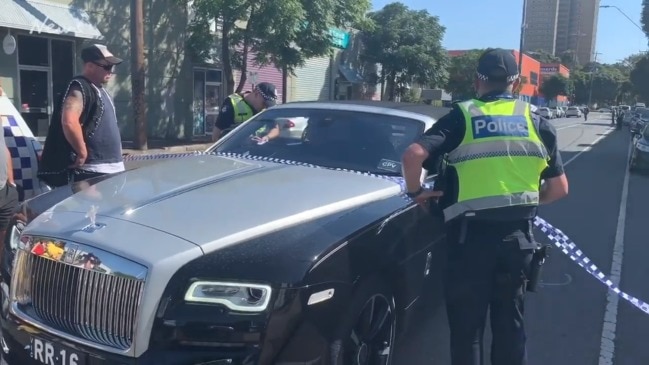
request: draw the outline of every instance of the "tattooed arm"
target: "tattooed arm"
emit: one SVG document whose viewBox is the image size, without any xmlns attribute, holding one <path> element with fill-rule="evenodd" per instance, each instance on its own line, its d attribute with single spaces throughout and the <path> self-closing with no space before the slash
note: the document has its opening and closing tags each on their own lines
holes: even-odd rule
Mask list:
<svg viewBox="0 0 649 365">
<path fill-rule="evenodd" d="M 84 105 L 83 104 L 83 96 L 80 87 L 77 85 L 73 85 L 70 89 L 68 94 L 64 100 L 62 112 L 62 126 L 65 137 L 70 144 L 77 155 L 77 159 L 74 163 L 73 167 L 78 167 L 84 164 L 87 157 L 87 151 L 83 136 L 81 117 Z"/>
</svg>

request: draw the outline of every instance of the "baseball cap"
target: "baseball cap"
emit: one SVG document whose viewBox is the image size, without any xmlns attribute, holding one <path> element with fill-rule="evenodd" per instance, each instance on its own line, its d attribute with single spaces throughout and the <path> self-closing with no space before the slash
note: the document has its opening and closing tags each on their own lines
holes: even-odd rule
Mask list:
<svg viewBox="0 0 649 365">
<path fill-rule="evenodd" d="M 489 49 L 482 54 L 479 59 L 476 73 L 478 78 L 485 81 L 502 81 L 513 82 L 519 77 L 518 66 L 512 51 L 498 48 L 499 49 Z"/>
<path fill-rule="evenodd" d="M 262 96 L 264 98 L 266 107 L 271 107 L 275 105 L 277 100 L 276 88 L 274 84 L 266 82 L 261 82 L 255 86 L 255 90 L 259 92 Z"/>
<path fill-rule="evenodd" d="M 85 62 L 105 61 L 112 65 L 116 65 L 121 64 L 123 60 L 114 56 L 107 48 L 106 46 L 97 44 L 93 44 L 93 45 L 83 48 L 81 52 L 81 59 Z"/>
</svg>

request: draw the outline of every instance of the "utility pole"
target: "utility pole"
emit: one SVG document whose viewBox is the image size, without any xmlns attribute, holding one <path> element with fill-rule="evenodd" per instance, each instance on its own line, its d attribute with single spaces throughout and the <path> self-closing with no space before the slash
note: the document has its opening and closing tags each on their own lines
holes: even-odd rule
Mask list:
<svg viewBox="0 0 649 365">
<path fill-rule="evenodd" d="M 130 14 L 131 16 L 131 26 L 130 30 L 131 38 L 131 73 L 132 101 L 134 116 L 135 128 L 134 132 L 136 148 L 140 150 L 148 150 L 147 135 L 145 93 L 145 77 L 144 54 L 144 27 L 143 0 L 131 0 Z"/>
<path fill-rule="evenodd" d="M 593 86 L 594 74 L 595 73 L 597 69 L 597 64 L 596 66 L 597 60 L 597 56 L 601 54 L 602 53 L 595 52 L 594 55 L 594 59 L 593 64 L 595 64 L 593 69 L 591 70 L 590 81 L 589 94 L 587 106 L 589 108 L 591 107 L 592 95 Z"/>
<path fill-rule="evenodd" d="M 527 26 L 526 22 L 527 0 L 523 0 L 523 7 L 522 18 L 520 38 L 519 53 L 519 61 L 518 59 L 519 66 L 519 76 L 523 77 L 522 76 L 522 68 L 524 48 L 524 40 Z"/>
</svg>

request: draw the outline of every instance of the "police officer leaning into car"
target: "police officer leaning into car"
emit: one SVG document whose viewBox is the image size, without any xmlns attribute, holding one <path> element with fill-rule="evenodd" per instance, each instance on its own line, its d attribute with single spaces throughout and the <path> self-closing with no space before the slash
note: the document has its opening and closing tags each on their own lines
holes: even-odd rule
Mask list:
<svg viewBox="0 0 649 365">
<path fill-rule="evenodd" d="M 519 83 L 518 66 L 511 51 L 491 49 L 482 54 L 479 60 L 475 80 L 478 98 L 459 103 L 445 116 L 440 119 L 404 152 L 402 160 L 408 195 L 428 210 L 435 206 L 430 200 L 437 200 L 443 213 L 448 246 L 448 265 L 445 280 L 445 292 L 450 334 L 452 365 L 482 365 L 482 341 L 488 309 L 493 336 L 491 359 L 492 365 L 526 365 L 526 339 L 523 322 L 524 312 L 524 295 L 534 250 L 538 247 L 533 238 L 532 223 L 539 204 L 546 204 L 567 196 L 568 186 L 557 144 L 556 130 L 548 121 L 533 113 L 529 104 L 514 98 L 512 91 Z M 422 166 L 427 166 L 441 156 L 445 157 L 446 167 L 433 192 L 421 187 Z"/>
<path fill-rule="evenodd" d="M 276 88 L 274 84 L 267 82 L 261 82 L 253 87 L 253 91 L 242 94 L 236 93 L 230 95 L 224 100 L 214 126 L 212 137 L 213 141 L 218 140 L 222 135 L 224 130 L 235 127 L 239 124 L 253 117 L 264 109 L 274 106 L 277 100 Z M 264 137 L 267 141 L 279 135 L 279 126 L 275 124 L 269 128 L 269 130 Z"/>
</svg>

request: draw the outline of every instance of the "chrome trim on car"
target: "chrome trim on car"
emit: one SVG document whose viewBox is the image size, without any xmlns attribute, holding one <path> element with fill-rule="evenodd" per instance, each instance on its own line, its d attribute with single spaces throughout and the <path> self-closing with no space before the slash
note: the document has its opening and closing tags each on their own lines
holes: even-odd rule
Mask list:
<svg viewBox="0 0 649 365">
<path fill-rule="evenodd" d="M 132 349 L 137 331 L 138 311 L 143 294 L 147 269 L 143 266 L 105 251 L 78 243 L 50 238 L 23 236 L 21 240 L 21 247 L 17 250 L 11 285 L 11 312 L 24 321 L 36 327 L 66 339 L 108 352 L 126 354 Z"/>
</svg>

